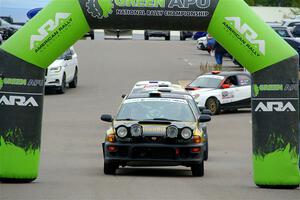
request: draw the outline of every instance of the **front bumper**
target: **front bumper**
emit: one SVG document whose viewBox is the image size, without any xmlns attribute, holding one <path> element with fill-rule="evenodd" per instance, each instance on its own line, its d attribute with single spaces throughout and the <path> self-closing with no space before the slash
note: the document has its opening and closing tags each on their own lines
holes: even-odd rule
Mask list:
<svg viewBox="0 0 300 200">
<path fill-rule="evenodd" d="M 188 166 L 192 164 L 199 163 L 203 162 L 203 157 L 206 147 L 204 143 L 196 144 L 167 144 L 145 143 L 140 143 L 136 144 L 128 143 L 112 143 L 106 142 L 102 144 L 103 152 L 105 160 L 116 162 L 123 165 L 130 165 L 129 162 L 133 165 L 139 165 L 139 164 L 148 166 L 165 165 L 173 165 L 171 166 L 181 165 Z M 117 150 L 114 152 L 109 152 L 108 147 L 114 146 Z M 200 148 L 200 152 L 192 152 L 192 148 Z"/>
<path fill-rule="evenodd" d="M 61 86 L 62 82 L 62 73 L 52 73 L 48 74 L 45 78 L 45 87 L 57 87 Z"/>
</svg>

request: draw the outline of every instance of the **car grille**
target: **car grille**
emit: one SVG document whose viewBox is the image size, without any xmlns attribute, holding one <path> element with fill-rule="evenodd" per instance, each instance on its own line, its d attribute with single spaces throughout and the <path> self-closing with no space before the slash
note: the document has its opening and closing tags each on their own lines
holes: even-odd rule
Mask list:
<svg viewBox="0 0 300 200">
<path fill-rule="evenodd" d="M 132 154 L 133 152 L 133 158 L 139 159 L 175 159 L 175 152 L 173 148 L 164 148 L 146 147 L 136 147 L 135 149 L 134 147 Z"/>
</svg>

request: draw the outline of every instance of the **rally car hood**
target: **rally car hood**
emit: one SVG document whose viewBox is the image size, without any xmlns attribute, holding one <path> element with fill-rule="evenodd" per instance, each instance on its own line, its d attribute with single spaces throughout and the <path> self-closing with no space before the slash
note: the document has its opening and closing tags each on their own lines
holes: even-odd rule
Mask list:
<svg viewBox="0 0 300 200">
<path fill-rule="evenodd" d="M 166 128 L 171 125 L 175 126 L 179 129 L 181 129 L 185 127 L 188 127 L 192 129 L 193 131 L 196 127 L 196 122 L 176 122 L 152 120 L 146 120 L 144 121 L 114 121 L 114 129 L 118 128 L 120 126 L 124 126 L 128 128 L 135 124 L 140 124 L 143 128 L 143 134 L 146 135 L 156 136 L 160 135 L 164 135 L 166 132 Z"/>
<path fill-rule="evenodd" d="M 199 94 L 212 91 L 217 89 L 213 88 L 200 88 L 197 90 L 189 91 L 189 92 L 192 96 L 196 94 Z"/>
</svg>

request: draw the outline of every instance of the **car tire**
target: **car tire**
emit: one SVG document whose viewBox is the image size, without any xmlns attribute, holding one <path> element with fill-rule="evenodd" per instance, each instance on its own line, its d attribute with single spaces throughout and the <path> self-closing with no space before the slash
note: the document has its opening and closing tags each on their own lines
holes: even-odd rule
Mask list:
<svg viewBox="0 0 300 200">
<path fill-rule="evenodd" d="M 145 32 L 144 37 L 145 40 L 149 40 L 149 36 L 147 32 Z"/>
<path fill-rule="evenodd" d="M 170 40 L 170 35 L 166 36 L 165 35 L 165 40 L 168 41 Z"/>
<path fill-rule="evenodd" d="M 104 163 L 104 174 L 109 175 L 115 175 L 116 173 L 116 171 L 119 167 L 117 164 L 110 161 L 105 160 Z"/>
<path fill-rule="evenodd" d="M 63 76 L 62 83 L 60 87 L 58 88 L 57 93 L 60 94 L 64 94 L 66 89 L 66 75 L 64 72 Z"/>
<path fill-rule="evenodd" d="M 208 160 L 208 154 L 209 146 L 207 141 L 206 146 L 206 150 L 204 151 L 204 155 L 203 160 L 206 161 Z"/>
<path fill-rule="evenodd" d="M 181 32 L 180 33 L 180 40 L 183 41 L 185 40 L 184 34 Z"/>
<path fill-rule="evenodd" d="M 78 68 L 76 67 L 74 76 L 73 80 L 69 83 L 69 87 L 72 88 L 76 88 L 77 87 L 78 79 Z"/>
<path fill-rule="evenodd" d="M 218 115 L 220 112 L 220 104 L 218 100 L 216 98 L 212 97 L 207 100 L 205 105 L 207 109 L 209 109 L 212 113 L 214 115 Z"/>
<path fill-rule="evenodd" d="M 204 175 L 204 163 L 203 161 L 199 164 L 193 164 L 191 167 L 192 175 L 195 177 L 203 177 Z"/>
</svg>

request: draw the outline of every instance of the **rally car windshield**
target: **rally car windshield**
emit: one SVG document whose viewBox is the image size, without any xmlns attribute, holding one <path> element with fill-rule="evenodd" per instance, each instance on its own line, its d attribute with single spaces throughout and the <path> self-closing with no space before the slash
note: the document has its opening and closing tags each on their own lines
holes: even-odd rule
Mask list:
<svg viewBox="0 0 300 200">
<path fill-rule="evenodd" d="M 191 87 L 208 88 L 218 88 L 218 87 L 223 80 L 225 78 L 221 76 L 202 76 L 198 78 L 189 85 Z"/>
<path fill-rule="evenodd" d="M 149 120 L 158 120 L 175 121 L 192 122 L 196 121 L 194 115 L 187 101 L 179 99 L 155 98 L 142 98 L 140 99 L 131 99 L 125 100 L 116 118 L 117 121 L 126 120 L 142 121 Z"/>
</svg>

